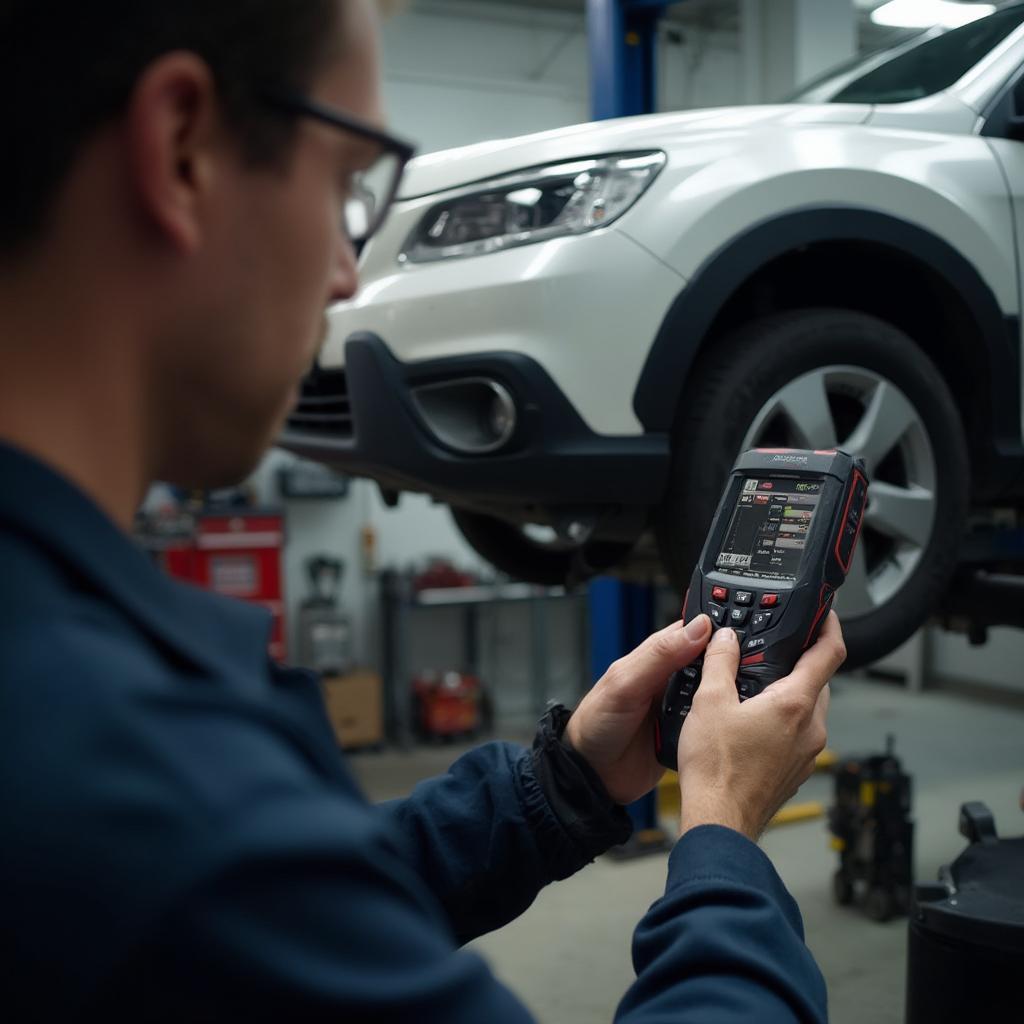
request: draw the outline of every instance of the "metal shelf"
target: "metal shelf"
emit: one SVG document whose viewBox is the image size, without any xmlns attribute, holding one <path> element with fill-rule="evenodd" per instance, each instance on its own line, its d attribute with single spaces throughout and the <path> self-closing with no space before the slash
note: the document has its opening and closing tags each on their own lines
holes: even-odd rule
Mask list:
<svg viewBox="0 0 1024 1024">
<path fill-rule="evenodd" d="M 461 587 L 414 590 L 409 578 L 386 572 L 381 578 L 383 667 L 386 729 L 389 740 L 405 750 L 412 746 L 413 738 L 410 693 L 412 670 L 410 662 L 410 640 L 413 617 L 437 608 L 462 609 L 462 659 L 467 670 L 480 677 L 480 611 L 489 607 L 514 604 L 527 605 L 530 610 L 529 653 L 533 710 L 538 718 L 543 714 L 550 683 L 547 613 L 550 602 L 574 601 L 583 604 L 579 639 L 582 676 L 587 674 L 587 653 L 586 590 L 568 591 L 560 587 L 550 588 L 524 583 L 506 583 Z M 581 692 L 590 679 L 581 679 Z"/>
</svg>

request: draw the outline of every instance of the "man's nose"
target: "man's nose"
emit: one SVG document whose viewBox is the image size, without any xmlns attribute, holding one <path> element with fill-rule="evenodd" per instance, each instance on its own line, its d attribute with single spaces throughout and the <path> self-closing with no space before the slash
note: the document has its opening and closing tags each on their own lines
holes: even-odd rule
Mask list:
<svg viewBox="0 0 1024 1024">
<path fill-rule="evenodd" d="M 328 302 L 332 303 L 341 301 L 351 298 L 356 292 L 358 288 L 358 280 L 357 259 L 354 247 L 346 236 L 340 235 L 335 261 L 329 284 Z"/>
</svg>

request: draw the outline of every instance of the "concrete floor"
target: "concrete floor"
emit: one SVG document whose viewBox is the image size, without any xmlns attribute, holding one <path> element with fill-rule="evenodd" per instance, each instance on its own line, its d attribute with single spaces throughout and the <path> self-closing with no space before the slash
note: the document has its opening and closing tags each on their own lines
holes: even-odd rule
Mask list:
<svg viewBox="0 0 1024 1024">
<path fill-rule="evenodd" d="M 959 804 L 972 799 L 984 800 L 994 813 L 1001 835 L 1020 835 L 1024 827 L 1018 801 L 1024 781 L 1024 709 L 942 692 L 910 694 L 894 686 L 841 677 L 834 682 L 829 746 L 841 755 L 879 752 L 888 732 L 896 735 L 898 753 L 915 782 L 916 875 L 919 880 L 934 879 L 940 866 L 954 859 L 965 843 L 956 831 Z M 663 889 L 666 854 L 621 863 L 604 857 L 572 878 L 546 889 L 522 918 L 473 944 L 490 962 L 494 970 L 545 1024 L 588 1024 L 611 1020 L 618 1001 L 633 979 L 629 956 L 632 929 Z M 837 863 L 822 819 L 771 829 L 761 842 L 802 909 L 809 944 L 828 981 L 832 1024 L 899 1024 L 903 1021 L 906 921 L 902 918 L 880 926 L 855 909 L 836 907 L 831 898 L 831 878 Z M 358 755 L 351 760 L 372 799 L 384 799 L 406 793 L 416 780 L 443 770 L 459 750 L 444 746 L 411 752 Z M 815 776 L 796 799 L 831 801 L 831 777 Z"/>
</svg>

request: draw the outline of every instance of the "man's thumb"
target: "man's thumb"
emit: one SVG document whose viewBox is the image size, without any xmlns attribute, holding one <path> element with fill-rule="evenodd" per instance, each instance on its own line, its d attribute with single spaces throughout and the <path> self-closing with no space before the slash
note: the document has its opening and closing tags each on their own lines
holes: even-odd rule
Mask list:
<svg viewBox="0 0 1024 1024">
<path fill-rule="evenodd" d="M 735 697 L 735 682 L 739 664 L 739 645 L 735 632 L 729 628 L 721 628 L 713 635 L 704 655 L 700 689 L 706 696 L 728 693 Z"/>
</svg>

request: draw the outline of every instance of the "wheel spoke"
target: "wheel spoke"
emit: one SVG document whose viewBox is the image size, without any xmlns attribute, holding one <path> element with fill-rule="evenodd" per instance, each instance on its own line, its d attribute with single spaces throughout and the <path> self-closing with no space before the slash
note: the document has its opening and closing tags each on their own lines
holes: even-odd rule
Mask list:
<svg viewBox="0 0 1024 1024">
<path fill-rule="evenodd" d="M 768 398 L 753 417 L 744 440 L 744 447 L 770 444 L 791 444 L 812 449 L 839 446 L 864 459 L 871 484 L 865 519 L 871 530 L 871 545 L 860 542 L 845 582 L 835 600 L 841 616 L 862 619 L 889 605 L 901 592 L 923 558 L 935 524 L 935 502 L 938 491 L 932 442 L 917 410 L 899 387 L 864 367 L 837 364 L 818 367 L 791 380 Z M 832 409 L 844 414 L 859 405 L 862 411 L 851 432 L 842 420 L 837 428 Z M 884 480 L 876 479 L 881 468 Z"/>
<path fill-rule="evenodd" d="M 824 372 L 811 372 L 793 381 L 779 392 L 777 398 L 778 404 L 792 425 L 799 447 L 810 448 L 832 448 L 837 442 L 835 426 L 826 391 Z"/>
<path fill-rule="evenodd" d="M 865 518 L 866 523 L 879 532 L 898 541 L 909 542 L 920 549 L 927 544 L 933 523 L 935 495 L 932 491 L 913 485 L 907 488 L 898 487 L 881 481 L 876 481 L 870 484 L 868 507 Z"/>
<path fill-rule="evenodd" d="M 903 394 L 889 383 L 880 380 L 859 423 L 844 443 L 843 447 L 864 459 L 870 476 L 878 466 L 906 432 L 918 419 L 915 411 Z"/>
<path fill-rule="evenodd" d="M 841 618 L 845 616 L 859 616 L 867 614 L 875 609 L 876 603 L 871 594 L 865 554 L 863 544 L 858 544 L 845 582 L 836 595 L 836 608 Z"/>
</svg>

